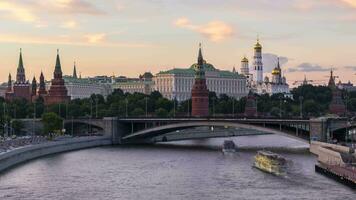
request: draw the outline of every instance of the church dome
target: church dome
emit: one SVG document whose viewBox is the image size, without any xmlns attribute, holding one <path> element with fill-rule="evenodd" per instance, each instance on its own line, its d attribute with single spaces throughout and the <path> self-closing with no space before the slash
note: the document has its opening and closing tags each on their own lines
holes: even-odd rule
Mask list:
<svg viewBox="0 0 356 200">
<path fill-rule="evenodd" d="M 248 59 L 245 57 L 244 57 L 241 62 L 248 62 Z"/>
<path fill-rule="evenodd" d="M 260 43 L 259 44 L 259 40 L 258 39 L 257 43 L 256 43 L 254 48 L 257 49 L 262 49 L 262 47 Z"/>
<path fill-rule="evenodd" d="M 272 71 L 272 75 L 280 75 L 281 73 L 280 69 L 276 67 L 276 69 L 275 67 Z"/>
</svg>

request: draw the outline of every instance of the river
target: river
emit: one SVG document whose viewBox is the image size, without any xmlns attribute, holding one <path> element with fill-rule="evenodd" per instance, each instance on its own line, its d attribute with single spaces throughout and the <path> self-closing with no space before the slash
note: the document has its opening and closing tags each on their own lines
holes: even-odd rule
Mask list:
<svg viewBox="0 0 356 200">
<path fill-rule="evenodd" d="M 158 200 L 163 199 L 185 199 L 189 200 L 208 199 L 289 199 L 356 199 L 356 192 L 345 186 L 314 172 L 315 157 L 307 153 L 280 153 L 293 163 L 290 167 L 286 176 L 280 177 L 262 172 L 252 167 L 253 157 L 256 151 L 254 147 L 279 147 L 298 148 L 305 145 L 293 140 L 273 135 L 237 137 L 232 139 L 243 149 L 233 155 L 224 155 L 216 148 L 221 145 L 224 139 L 209 139 L 193 141 L 172 142 L 167 145 L 137 146 L 119 146 L 95 148 L 53 155 L 38 159 L 19 165 L 12 169 L 0 174 L 0 199 L 50 200 L 54 199 L 63 200 L 122 199 L 127 200 L 150 199 Z"/>
</svg>

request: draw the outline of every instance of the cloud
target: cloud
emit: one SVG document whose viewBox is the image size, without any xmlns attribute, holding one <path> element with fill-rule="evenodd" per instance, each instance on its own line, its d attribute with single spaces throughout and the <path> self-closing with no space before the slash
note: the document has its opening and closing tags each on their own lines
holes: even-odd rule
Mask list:
<svg viewBox="0 0 356 200">
<path fill-rule="evenodd" d="M 356 8 L 356 0 L 337 0 L 340 2 L 352 8 Z"/>
<path fill-rule="evenodd" d="M 264 72 L 270 72 L 277 66 L 277 62 L 278 58 L 279 57 L 280 61 L 280 66 L 282 67 L 290 60 L 286 57 L 281 56 L 275 55 L 277 54 L 268 53 L 264 53 L 262 56 L 262 60 L 264 68 Z"/>
<path fill-rule="evenodd" d="M 293 68 L 289 68 L 288 71 L 291 72 L 318 72 L 327 71 L 331 70 L 329 68 L 325 68 L 321 66 L 316 64 L 306 63 L 301 63 L 301 64 Z"/>
<path fill-rule="evenodd" d="M 49 6 L 49 9 L 56 12 L 60 13 L 75 14 L 80 14 L 97 15 L 101 15 L 106 14 L 106 13 L 95 6 L 94 5 L 83 0 L 50 0 L 46 1 L 43 1 L 42 6 Z"/>
<path fill-rule="evenodd" d="M 106 35 L 98 34 L 81 34 L 75 35 L 69 36 L 71 35 L 47 36 L 46 37 L 40 36 L 35 36 L 15 34 L 0 34 L 0 43 L 9 43 L 24 44 L 47 45 L 47 44 L 54 45 L 63 45 L 86 46 L 93 46 L 116 47 L 140 48 L 149 47 L 154 47 L 154 45 L 145 43 L 125 42 L 115 41 L 111 41 L 106 38 Z"/>
<path fill-rule="evenodd" d="M 72 29 L 77 28 L 78 25 L 76 21 L 70 20 L 71 21 L 67 21 L 63 23 L 62 23 L 60 27 L 63 28 L 68 29 Z"/>
<path fill-rule="evenodd" d="M 95 6 L 94 5 L 83 0 L 48 0 L 44 1 L 30 0 L 22 1 L 24 0 L 0 0 L 0 16 L 19 21 L 24 22 L 28 22 L 37 24 L 41 24 L 41 17 L 46 16 L 48 13 L 53 14 L 64 14 L 77 15 L 81 14 L 94 15 L 102 15 L 107 14 Z"/>
<path fill-rule="evenodd" d="M 84 36 L 87 38 L 87 42 L 92 43 L 100 43 L 107 40 L 106 39 L 107 34 L 103 33 L 97 33 L 95 34 L 88 34 Z"/>
<path fill-rule="evenodd" d="M 356 66 L 344 66 L 345 69 L 349 70 L 356 71 Z"/>
<path fill-rule="evenodd" d="M 9 17 L 19 21 L 26 22 L 35 22 L 37 19 L 37 17 L 31 9 L 27 7 L 17 3 L 10 1 L 1 1 L 0 4 L 0 15 L 2 10 L 3 12 L 3 16 L 9 16 Z"/>
<path fill-rule="evenodd" d="M 192 23 L 188 18 L 184 17 L 180 18 L 179 18 L 174 21 L 174 25 L 180 28 L 183 28 L 197 32 L 208 38 L 210 40 L 214 42 L 219 42 L 224 40 L 232 36 L 234 31 L 233 30 L 232 26 L 222 21 L 218 21 L 218 20 L 211 21 L 206 24 L 198 25 Z"/>
</svg>

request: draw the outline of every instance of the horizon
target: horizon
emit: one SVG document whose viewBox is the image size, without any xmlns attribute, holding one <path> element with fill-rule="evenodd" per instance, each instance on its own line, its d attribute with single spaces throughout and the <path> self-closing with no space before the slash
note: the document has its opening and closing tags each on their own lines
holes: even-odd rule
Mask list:
<svg viewBox="0 0 356 200">
<path fill-rule="evenodd" d="M 322 84 L 327 83 L 330 69 L 334 69 L 336 74 L 342 82 L 352 81 L 355 85 L 356 61 L 352 47 L 356 45 L 356 27 L 352 25 L 356 22 L 356 0 L 320 0 L 312 2 L 303 0 L 284 1 L 280 0 L 268 3 L 262 0 L 257 0 L 246 2 L 241 0 L 220 2 L 216 0 L 203 1 L 199 0 L 194 2 L 173 0 L 165 1 L 146 1 L 132 2 L 125 0 L 111 0 L 103 2 L 96 0 L 89 1 L 79 0 L 53 0 L 42 2 L 32 0 L 22 1 L 18 0 L 0 2 L 0 19 L 4 28 L 0 33 L 0 66 L 3 71 L 0 81 L 5 83 L 9 72 L 15 77 L 20 47 L 22 50 L 27 79 L 31 80 L 33 76 L 39 77 L 42 69 L 47 80 L 51 80 L 54 68 L 56 49 L 60 49 L 63 74 L 72 75 L 74 60 L 77 65 L 77 71 L 83 77 L 114 74 L 118 76 L 137 77 L 147 71 L 154 73 L 174 68 L 187 68 L 196 62 L 198 44 L 202 41 L 204 58 L 218 69 L 231 71 L 234 66 L 240 73 L 240 62 L 244 55 L 248 57 L 251 73 L 253 47 L 259 34 L 264 54 L 264 75 L 268 75 L 275 66 L 277 56 L 281 58 L 282 69 L 290 86 L 294 88 L 293 81 L 302 80 L 306 74 L 307 79 L 322 80 Z M 201 11 L 196 15 L 197 8 Z"/>
</svg>

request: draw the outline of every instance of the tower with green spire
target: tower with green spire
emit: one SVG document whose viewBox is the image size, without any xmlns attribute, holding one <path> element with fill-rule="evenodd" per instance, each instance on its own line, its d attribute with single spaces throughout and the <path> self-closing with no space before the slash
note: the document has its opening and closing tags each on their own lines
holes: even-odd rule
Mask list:
<svg viewBox="0 0 356 200">
<path fill-rule="evenodd" d="M 26 82 L 25 71 L 23 61 L 22 54 L 22 50 L 20 47 L 20 52 L 18 65 L 17 70 L 16 82 L 19 83 L 24 83 Z"/>
<path fill-rule="evenodd" d="M 61 63 L 60 60 L 59 51 L 57 48 L 56 65 L 55 63 L 54 78 L 51 82 L 51 86 L 48 92 L 48 94 L 49 95 L 45 96 L 45 104 L 48 105 L 60 103 L 65 103 L 69 101 L 70 100 L 70 96 L 68 96 L 68 92 L 63 78 L 62 75 Z"/>
<path fill-rule="evenodd" d="M 32 96 L 36 96 L 37 92 L 37 82 L 35 77 L 34 75 L 32 82 L 31 94 Z"/>
<path fill-rule="evenodd" d="M 20 52 L 18 65 L 17 69 L 16 80 L 13 85 L 11 89 L 11 87 L 9 87 L 5 97 L 7 100 L 11 101 L 15 99 L 26 99 L 27 101 L 31 101 L 31 93 L 30 84 L 26 79 L 25 75 L 25 71 L 23 59 L 22 54 L 22 49 L 20 49 Z M 10 75 L 9 78 L 10 79 L 11 79 Z"/>
<path fill-rule="evenodd" d="M 38 95 L 44 97 L 46 95 L 47 95 L 45 80 L 44 76 L 42 71 L 41 70 L 40 79 L 39 87 L 38 91 Z"/>
<path fill-rule="evenodd" d="M 201 48 L 201 44 L 199 44 L 199 49 L 197 63 L 195 70 L 195 81 L 191 92 L 192 96 L 192 116 L 197 117 L 205 117 L 209 115 L 209 92 L 207 88 L 206 82 L 204 65 L 204 61 Z"/>
<path fill-rule="evenodd" d="M 76 62 L 74 61 L 73 75 L 73 78 L 77 79 L 78 78 L 77 75 L 76 66 Z"/>
</svg>

